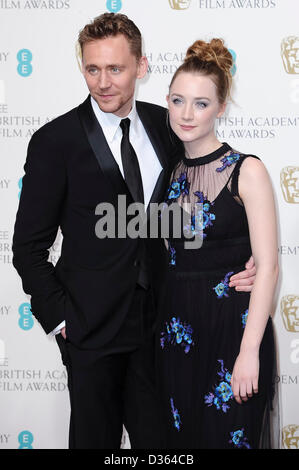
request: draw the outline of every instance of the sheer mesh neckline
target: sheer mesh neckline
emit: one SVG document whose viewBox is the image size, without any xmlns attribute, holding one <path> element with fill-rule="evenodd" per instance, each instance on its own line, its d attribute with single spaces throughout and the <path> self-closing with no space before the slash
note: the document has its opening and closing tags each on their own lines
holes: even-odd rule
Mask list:
<svg viewBox="0 0 299 470">
<path fill-rule="evenodd" d="M 189 158 L 185 156 L 183 156 L 183 163 L 187 166 L 194 166 L 203 165 L 211 162 L 217 159 L 222 155 L 228 151 L 233 149 L 227 143 L 223 143 L 221 147 L 207 155 L 201 157 L 193 158 Z"/>
<path fill-rule="evenodd" d="M 209 201 L 211 204 L 216 199 L 225 186 L 230 192 L 231 188 L 231 177 L 237 163 L 240 159 L 241 155 L 225 142 L 219 148 L 209 154 L 202 157 L 192 158 L 183 157 L 173 170 L 169 190 L 168 199 L 172 202 L 177 201 L 181 206 L 185 203 L 191 203 L 191 207 L 196 207 L 196 203 L 201 199 Z"/>
</svg>

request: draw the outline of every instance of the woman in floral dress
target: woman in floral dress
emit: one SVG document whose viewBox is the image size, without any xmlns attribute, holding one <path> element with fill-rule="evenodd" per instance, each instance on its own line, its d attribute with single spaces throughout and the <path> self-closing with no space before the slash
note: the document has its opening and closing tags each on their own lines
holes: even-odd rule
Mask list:
<svg viewBox="0 0 299 470">
<path fill-rule="evenodd" d="M 223 114 L 230 94 L 232 58 L 222 40 L 214 39 L 209 43 L 197 41 L 188 49 L 185 61 L 175 74 L 171 83 L 168 98 L 170 126 L 184 144 L 185 153 L 175 165 L 165 199 L 165 208 L 177 203 L 182 208 L 189 207 L 190 223 L 184 226 L 181 237 L 170 234 L 165 243 L 169 254 L 161 290 L 157 342 L 157 366 L 163 417 L 165 425 L 165 448 L 236 448 L 250 449 L 271 446 L 269 419 L 273 395 L 273 380 L 275 369 L 275 350 L 271 314 L 278 274 L 276 224 L 274 200 L 268 173 L 258 157 L 240 152 L 217 140 L 214 128 L 216 119 Z M 252 292 L 239 292 L 229 287 L 230 277 L 244 269 L 244 265 L 252 254 L 258 271 Z M 202 247 L 194 249 L 186 246 L 187 233 L 195 236 L 201 233 Z"/>
</svg>

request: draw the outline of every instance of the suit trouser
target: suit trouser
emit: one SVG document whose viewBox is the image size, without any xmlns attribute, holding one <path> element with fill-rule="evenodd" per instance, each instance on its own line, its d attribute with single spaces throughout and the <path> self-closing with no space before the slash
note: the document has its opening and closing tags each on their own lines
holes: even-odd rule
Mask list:
<svg viewBox="0 0 299 470">
<path fill-rule="evenodd" d="M 64 341 L 61 335 L 56 338 L 63 355 L 63 360 L 66 366 L 68 374 L 68 386 L 70 395 L 71 411 L 69 442 L 70 449 L 119 449 L 124 425 L 128 431 L 131 447 L 136 449 L 161 448 L 162 444 L 159 433 L 161 426 L 159 422 L 158 401 L 156 394 L 154 376 L 154 317 L 153 304 L 150 291 L 137 287 L 134 296 L 131 308 L 121 328 L 113 340 L 102 348 L 95 350 L 79 350 L 68 341 Z"/>
</svg>

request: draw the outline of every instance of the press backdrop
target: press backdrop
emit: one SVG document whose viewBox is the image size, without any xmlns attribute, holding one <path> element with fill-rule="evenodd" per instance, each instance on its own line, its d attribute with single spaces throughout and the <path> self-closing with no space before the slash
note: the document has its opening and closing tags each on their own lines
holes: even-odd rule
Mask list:
<svg viewBox="0 0 299 470">
<path fill-rule="evenodd" d="M 279 254 L 281 273 L 274 318 L 278 346 L 279 368 L 278 380 L 281 397 L 281 416 L 282 448 L 299 448 L 299 302 L 298 269 L 299 249 L 298 226 L 299 191 L 299 159 L 298 140 L 299 118 L 299 1 L 290 0 L 105 0 L 0 0 L 0 215 L 0 449 L 46 449 L 67 448 L 69 405 L 66 376 L 55 341 L 46 335 L 30 312 L 30 298 L 23 292 L 20 280 L 12 265 L 12 240 L 14 223 L 22 184 L 23 168 L 29 139 L 36 130 L 50 120 L 76 106 L 86 98 L 88 91 L 78 66 L 75 45 L 79 30 L 96 16 L 106 11 L 123 12 L 133 19 L 142 31 L 144 40 L 144 51 L 149 61 L 148 75 L 138 86 L 137 95 L 139 99 L 164 105 L 170 79 L 182 60 L 187 47 L 198 38 L 222 37 L 232 52 L 235 62 L 232 72 L 235 80 L 234 103 L 229 106 L 226 115 L 219 120 L 217 128 L 219 138 L 241 151 L 258 155 L 267 167 L 273 183 L 279 217 Z M 60 254 L 61 238 L 59 234 L 49 253 L 50 260 L 55 264 Z M 123 448 L 131 447 L 126 432 L 123 433 Z"/>
</svg>

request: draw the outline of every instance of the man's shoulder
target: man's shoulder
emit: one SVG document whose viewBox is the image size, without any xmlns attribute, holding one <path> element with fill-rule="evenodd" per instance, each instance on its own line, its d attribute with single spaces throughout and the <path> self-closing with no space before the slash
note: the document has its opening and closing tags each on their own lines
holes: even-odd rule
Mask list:
<svg viewBox="0 0 299 470">
<path fill-rule="evenodd" d="M 141 110 L 150 114 L 157 114 L 163 116 L 165 116 L 167 112 L 167 109 L 164 107 L 157 104 L 141 101 L 136 101 L 136 103 L 137 111 Z"/>
<path fill-rule="evenodd" d="M 71 133 L 73 136 L 76 135 L 76 127 L 80 128 L 80 123 L 78 117 L 78 105 L 70 110 L 56 117 L 39 128 L 33 135 L 34 140 L 41 139 L 51 139 L 56 141 L 62 139 L 60 138 L 67 137 Z"/>
</svg>

